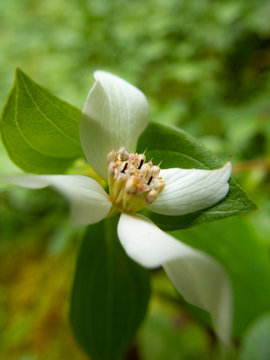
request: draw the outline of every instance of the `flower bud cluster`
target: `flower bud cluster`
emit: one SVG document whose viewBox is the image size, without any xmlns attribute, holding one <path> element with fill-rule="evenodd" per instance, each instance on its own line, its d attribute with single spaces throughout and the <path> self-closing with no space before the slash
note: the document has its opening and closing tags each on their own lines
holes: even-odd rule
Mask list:
<svg viewBox="0 0 270 360">
<path fill-rule="evenodd" d="M 140 210 L 144 208 L 155 201 L 159 194 L 164 188 L 165 184 L 161 177 L 159 176 L 160 170 L 159 166 L 154 166 L 150 160 L 147 164 L 145 161 L 146 159 L 144 154 L 131 153 L 129 154 L 123 146 L 117 152 L 113 151 L 110 152 L 107 157 L 108 163 L 108 177 L 110 196 L 112 202 L 116 208 L 123 212 L 132 213 Z"/>
</svg>

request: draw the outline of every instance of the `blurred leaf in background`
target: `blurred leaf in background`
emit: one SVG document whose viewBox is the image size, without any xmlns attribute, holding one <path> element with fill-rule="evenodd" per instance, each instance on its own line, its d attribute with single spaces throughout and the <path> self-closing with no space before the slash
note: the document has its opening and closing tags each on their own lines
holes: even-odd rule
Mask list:
<svg viewBox="0 0 270 360">
<path fill-rule="evenodd" d="M 270 358 L 270 346 L 269 342 L 270 324 L 270 318 L 269 313 L 258 319 L 252 326 L 248 331 L 244 339 L 243 346 L 241 350 L 240 360 L 266 360 Z"/>
</svg>

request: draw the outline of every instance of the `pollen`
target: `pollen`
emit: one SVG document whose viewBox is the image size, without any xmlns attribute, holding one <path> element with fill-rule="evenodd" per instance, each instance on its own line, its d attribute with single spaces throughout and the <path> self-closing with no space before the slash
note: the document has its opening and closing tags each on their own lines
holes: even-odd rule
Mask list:
<svg viewBox="0 0 270 360">
<path fill-rule="evenodd" d="M 165 183 L 159 174 L 160 170 L 159 166 L 153 165 L 151 159 L 148 163 L 144 154 L 132 153 L 128 153 L 124 147 L 121 147 L 117 152 L 113 150 L 107 155 L 108 165 L 108 178 L 110 197 L 113 204 L 119 211 L 127 213 L 134 213 L 146 207 L 155 201 L 158 196 L 165 186 Z"/>
</svg>

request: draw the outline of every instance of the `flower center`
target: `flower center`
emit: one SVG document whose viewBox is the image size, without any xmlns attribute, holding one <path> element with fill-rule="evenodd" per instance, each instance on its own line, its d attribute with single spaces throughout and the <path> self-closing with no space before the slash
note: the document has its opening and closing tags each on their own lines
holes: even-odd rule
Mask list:
<svg viewBox="0 0 270 360">
<path fill-rule="evenodd" d="M 159 166 L 154 166 L 151 161 L 145 163 L 145 154 L 130 153 L 130 155 L 123 146 L 117 152 L 113 151 L 110 152 L 107 157 L 108 163 L 108 178 L 110 198 L 115 207 L 122 212 L 131 213 L 139 211 L 155 201 L 156 198 L 163 189 L 165 184 L 161 177 L 159 176 L 160 170 Z"/>
</svg>

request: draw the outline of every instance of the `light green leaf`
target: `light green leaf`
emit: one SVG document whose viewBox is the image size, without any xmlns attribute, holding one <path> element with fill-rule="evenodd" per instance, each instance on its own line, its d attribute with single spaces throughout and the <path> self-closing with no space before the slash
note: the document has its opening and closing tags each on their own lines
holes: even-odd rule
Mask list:
<svg viewBox="0 0 270 360">
<path fill-rule="evenodd" d="M 251 229 L 240 216 L 212 223 L 184 230 L 180 230 L 171 232 L 172 235 L 191 246 L 200 250 L 214 257 L 226 270 L 232 285 L 234 301 L 234 333 L 237 337 L 241 336 L 248 326 L 259 316 L 266 311 L 270 311 L 270 264 L 268 254 L 268 246 L 259 240 Z"/>
<path fill-rule="evenodd" d="M 151 123 L 140 137 L 137 151 L 142 152 L 147 149 L 147 158 L 153 158 L 155 165 L 162 161 L 161 168 L 171 168 L 176 167 L 180 168 L 217 169 L 224 165 L 202 144 L 197 140 L 183 131 L 174 127 L 157 123 Z M 181 216 L 170 216 L 160 215 L 149 211 L 149 215 L 158 226 L 165 230 L 172 230 L 189 227 L 240 214 L 252 210 L 256 209 L 256 207 L 247 196 L 235 181 L 231 180 L 229 193 L 226 198 L 217 204 L 205 210 L 197 211 L 197 212 Z"/>
<path fill-rule="evenodd" d="M 121 359 L 143 319 L 148 304 L 150 289 L 148 272 L 128 258 L 120 244 L 116 232 L 117 218 L 111 218 L 88 228 L 84 237 L 78 259 L 72 294 L 70 315 L 72 327 L 77 341 L 89 356 L 94 360 L 117 360 Z"/>
<path fill-rule="evenodd" d="M 27 77 L 21 70 L 17 69 L 14 85 L 10 93 L 2 115 L 1 124 L 1 130 L 2 140 L 10 158 L 15 164 L 27 172 L 38 173 L 60 173 L 65 171 L 76 158 L 83 156 L 80 144 L 78 126 L 79 121 L 81 114 L 80 110 L 59 99 Z"/>
<path fill-rule="evenodd" d="M 269 339 L 270 333 L 270 313 L 261 318 L 256 321 L 254 325 L 250 328 L 245 337 L 243 343 L 240 355 L 240 360 L 270 360 L 270 343 Z"/>
</svg>

